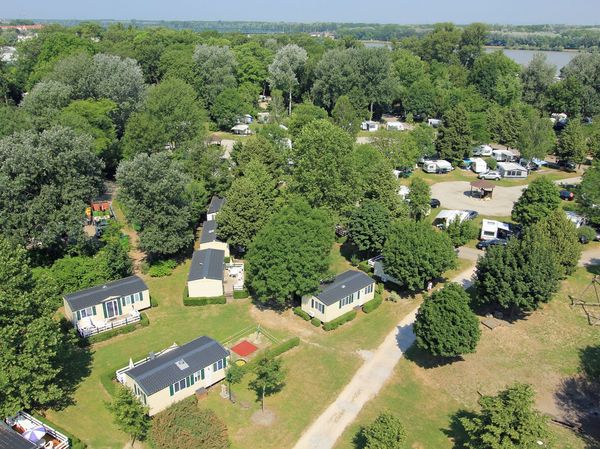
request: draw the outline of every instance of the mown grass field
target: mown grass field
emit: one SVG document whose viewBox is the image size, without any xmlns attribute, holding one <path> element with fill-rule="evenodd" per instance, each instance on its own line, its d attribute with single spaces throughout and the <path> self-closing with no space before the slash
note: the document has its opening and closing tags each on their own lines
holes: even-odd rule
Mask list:
<svg viewBox="0 0 600 449">
<path fill-rule="evenodd" d="M 408 448 L 453 448 L 453 437 L 460 435 L 460 427 L 453 424 L 453 418 L 458 411 L 476 409 L 479 394 L 494 394 L 499 390 L 517 381 L 533 384 L 536 394 L 537 407 L 545 413 L 555 416 L 564 411 L 555 401 L 555 392 L 561 388 L 561 380 L 579 372 L 580 350 L 588 346 L 600 345 L 600 333 L 597 327 L 589 326 L 581 311 L 570 307 L 569 294 L 580 294 L 589 283 L 593 273 L 581 267 L 569 280 L 564 282 L 561 290 L 552 301 L 526 319 L 491 330 L 483 328 L 482 338 L 475 354 L 465 356 L 463 361 L 441 366 L 434 366 L 429 358 L 413 347 L 397 366 L 393 377 L 376 398 L 367 404 L 354 424 L 348 428 L 336 445 L 336 449 L 354 448 L 353 440 L 362 426 L 372 421 L 383 410 L 394 412 L 405 424 L 408 434 Z M 558 448 L 582 449 L 590 447 L 573 433 L 555 425 L 550 426 L 556 435 Z"/>
</svg>

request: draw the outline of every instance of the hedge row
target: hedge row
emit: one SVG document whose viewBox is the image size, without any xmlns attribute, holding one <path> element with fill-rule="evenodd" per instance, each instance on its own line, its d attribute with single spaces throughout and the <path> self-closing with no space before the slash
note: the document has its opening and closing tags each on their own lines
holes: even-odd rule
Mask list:
<svg viewBox="0 0 600 449">
<path fill-rule="evenodd" d="M 304 311 L 301 307 L 296 307 L 293 309 L 293 313 L 306 321 L 310 321 L 311 318 L 310 318 L 309 314 Z"/>
<path fill-rule="evenodd" d="M 293 337 L 269 349 L 261 351 L 254 356 L 254 358 L 245 365 L 243 367 L 244 372 L 248 372 L 252 370 L 258 361 L 259 360 L 264 357 L 274 358 L 286 352 L 300 344 L 300 337 Z"/>
<path fill-rule="evenodd" d="M 243 299 L 249 297 L 249 292 L 246 290 L 240 290 L 238 291 L 234 291 L 233 294 L 233 298 L 236 299 Z"/>
<path fill-rule="evenodd" d="M 86 444 L 72 434 L 43 417 L 35 413 L 31 413 L 32 416 L 48 426 L 65 435 L 69 440 L 69 445 L 70 449 L 84 449 L 88 446 Z"/>
<path fill-rule="evenodd" d="M 377 293 L 376 291 L 374 298 L 363 305 L 362 309 L 364 313 L 369 313 L 375 310 L 382 304 L 383 300 L 381 294 Z"/>
<path fill-rule="evenodd" d="M 197 298 L 184 298 L 184 306 L 202 306 L 214 304 L 226 304 L 226 296 L 218 296 L 220 297 Z"/>
<path fill-rule="evenodd" d="M 315 317 L 311 320 L 311 324 L 316 327 L 320 327 L 322 323 L 319 319 Z"/>
<path fill-rule="evenodd" d="M 345 323 L 353 320 L 357 315 L 356 309 L 346 313 L 342 315 L 336 319 L 324 324 L 323 327 L 324 330 L 327 331 L 333 330 Z"/>
<path fill-rule="evenodd" d="M 141 313 L 139 322 L 128 324 L 124 326 L 117 328 L 111 330 L 87 337 L 87 343 L 92 344 L 101 342 L 109 339 L 117 335 L 129 333 L 133 331 L 139 327 L 145 327 L 149 325 L 149 318 L 145 313 Z"/>
<path fill-rule="evenodd" d="M 363 261 L 358 264 L 358 269 L 368 274 L 372 274 L 373 272 L 373 268 L 369 265 L 367 261 Z"/>
</svg>

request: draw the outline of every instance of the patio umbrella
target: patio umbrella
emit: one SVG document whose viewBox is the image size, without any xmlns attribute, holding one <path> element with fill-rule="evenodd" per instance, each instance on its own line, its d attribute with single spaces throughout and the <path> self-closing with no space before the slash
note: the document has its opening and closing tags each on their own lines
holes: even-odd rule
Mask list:
<svg viewBox="0 0 600 449">
<path fill-rule="evenodd" d="M 22 435 L 24 438 L 34 443 L 38 442 L 43 438 L 46 433 L 46 431 L 45 427 L 41 426 L 36 426 L 38 427 L 35 427 L 25 431 Z"/>
</svg>

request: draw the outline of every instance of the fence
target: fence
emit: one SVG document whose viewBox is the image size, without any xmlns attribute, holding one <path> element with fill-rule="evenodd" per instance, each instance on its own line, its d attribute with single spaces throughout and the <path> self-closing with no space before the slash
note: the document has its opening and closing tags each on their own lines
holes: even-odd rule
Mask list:
<svg viewBox="0 0 600 449">
<path fill-rule="evenodd" d="M 255 326 L 252 325 L 245 328 L 230 336 L 221 342 L 223 346 L 227 346 L 248 335 L 254 332 L 260 333 L 273 343 L 275 344 L 280 341 L 275 337 L 268 331 L 264 328 L 259 325 Z"/>
<path fill-rule="evenodd" d="M 8 419 L 7 422 L 10 426 L 17 424 L 23 429 L 30 429 L 39 427 L 43 427 L 50 437 L 58 442 L 52 445 L 52 449 L 67 449 L 70 447 L 68 437 L 50 427 L 49 425 L 43 423 L 37 419 L 25 412 L 21 411 L 13 418 Z"/>
<path fill-rule="evenodd" d="M 141 321 L 141 316 L 139 313 L 133 316 L 129 316 L 123 319 L 108 322 L 104 325 L 91 327 L 92 328 L 78 328 L 78 332 L 80 336 L 85 338 L 94 335 L 116 328 L 128 325 L 134 323 Z"/>
</svg>

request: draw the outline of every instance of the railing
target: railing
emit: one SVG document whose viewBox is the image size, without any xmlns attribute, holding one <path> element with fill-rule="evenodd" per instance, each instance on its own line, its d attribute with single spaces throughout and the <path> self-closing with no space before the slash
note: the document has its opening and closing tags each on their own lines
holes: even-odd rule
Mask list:
<svg viewBox="0 0 600 449">
<path fill-rule="evenodd" d="M 133 363 L 116 371 L 116 378 L 120 383 L 124 383 L 123 374 L 129 370 L 135 367 L 147 362 L 147 361 L 157 357 L 172 350 L 177 348 L 179 346 L 175 343 L 167 348 L 161 351 L 143 359 Z"/>
<path fill-rule="evenodd" d="M 78 332 L 82 338 L 88 337 L 94 335 L 116 328 L 124 326 L 130 324 L 138 322 L 141 320 L 141 316 L 138 312 L 138 314 L 133 316 L 128 316 L 125 318 L 120 320 L 110 321 L 104 325 L 100 326 L 96 326 L 89 328 L 78 328 Z"/>
<path fill-rule="evenodd" d="M 59 442 L 59 444 L 51 447 L 54 449 L 67 449 L 70 447 L 68 437 L 61 433 L 53 429 L 46 424 L 33 417 L 25 412 L 21 411 L 13 418 L 7 420 L 7 424 L 11 425 L 11 426 L 16 424 L 23 427 L 21 423 L 24 421 L 28 421 L 32 425 L 28 428 L 43 427 L 46 431 L 46 433 Z"/>
</svg>

